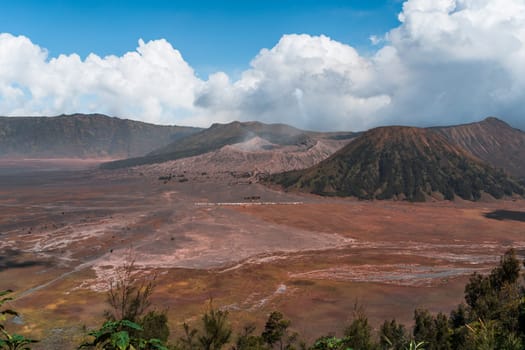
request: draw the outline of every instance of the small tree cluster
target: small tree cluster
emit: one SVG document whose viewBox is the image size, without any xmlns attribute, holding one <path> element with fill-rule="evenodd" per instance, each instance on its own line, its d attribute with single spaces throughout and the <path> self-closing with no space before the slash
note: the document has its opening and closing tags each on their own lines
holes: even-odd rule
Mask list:
<svg viewBox="0 0 525 350">
<path fill-rule="evenodd" d="M 79 348 L 91 348 L 109 350 L 168 350 L 166 344 L 169 334 L 168 319 L 165 311 L 151 310 L 151 297 L 155 286 L 156 274 L 149 278 L 138 275 L 134 260 L 130 255 L 124 265 L 116 269 L 116 278 L 109 281 L 109 290 L 107 294 L 107 302 L 110 308 L 104 312 L 106 320 L 100 329 L 92 330 L 88 335 L 93 338 L 90 342 L 83 343 Z"/>
<path fill-rule="evenodd" d="M 500 350 L 516 350 L 525 348 L 525 289 L 521 276 L 521 265 L 514 250 L 509 250 L 502 257 L 499 264 L 487 275 L 473 274 L 465 287 L 465 303 L 461 304 L 448 315 L 441 313 L 434 315 L 424 309 L 416 309 L 414 313 L 414 322 L 411 335 L 405 326 L 393 320 L 384 322 L 380 328 L 377 337 L 373 338 L 372 329 L 364 313 L 360 309 L 354 312 L 354 320 L 345 330 L 343 338 L 327 337 L 319 338 L 314 345 L 313 349 L 342 349 L 351 348 L 359 350 L 389 349 L 400 350 L 416 348 L 430 350 L 478 350 L 483 349 Z"/>
</svg>

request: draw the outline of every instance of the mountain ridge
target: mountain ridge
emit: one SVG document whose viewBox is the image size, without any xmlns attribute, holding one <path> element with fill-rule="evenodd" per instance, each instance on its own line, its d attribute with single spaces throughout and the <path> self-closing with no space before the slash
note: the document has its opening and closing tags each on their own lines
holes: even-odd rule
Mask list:
<svg viewBox="0 0 525 350">
<path fill-rule="evenodd" d="M 260 137 L 271 143 L 279 146 L 300 145 L 308 147 L 313 147 L 318 139 L 322 138 L 339 137 L 346 137 L 351 138 L 358 133 L 344 132 L 326 133 L 301 130 L 285 124 L 267 124 L 260 122 L 244 122 L 234 121 L 234 122 L 223 124 L 215 123 L 209 128 L 167 145 L 150 153 L 146 156 L 110 162 L 102 164 L 101 169 L 112 169 L 158 163 L 196 156 L 218 150 L 225 146 L 241 143 L 255 137 Z"/>
<path fill-rule="evenodd" d="M 74 114 L 51 117 L 0 117 L 0 157 L 19 157 L 50 158 L 67 157 L 90 158 L 124 158 L 146 154 L 154 149 L 196 132 L 201 129 L 188 127 L 170 126 L 162 126 L 98 114 Z"/>
<path fill-rule="evenodd" d="M 321 195 L 336 196 L 352 196 L 362 199 L 407 199 L 411 201 L 423 201 L 428 197 L 439 195 L 446 199 L 452 199 L 456 196 L 469 200 L 476 200 L 481 198 L 483 191 L 497 198 L 514 194 L 523 195 L 524 188 L 501 171 L 493 168 L 467 151 L 453 144 L 443 135 L 431 129 L 399 126 L 377 127 L 369 130 L 322 162 L 308 169 L 276 174 L 270 177 L 270 182 L 276 183 L 286 189 L 295 189 Z"/>
<path fill-rule="evenodd" d="M 502 120 L 495 117 L 489 117 L 479 122 L 451 126 L 430 128 L 445 136 L 450 142 L 461 147 L 480 159 L 490 164 L 495 167 L 504 169 L 506 172 L 518 178 L 525 178 L 525 132 L 519 129 L 514 128 Z"/>
</svg>

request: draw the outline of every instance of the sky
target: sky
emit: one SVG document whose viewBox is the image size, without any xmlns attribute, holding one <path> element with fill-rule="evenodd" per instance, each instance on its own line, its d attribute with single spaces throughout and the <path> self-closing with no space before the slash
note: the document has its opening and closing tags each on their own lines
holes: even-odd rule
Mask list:
<svg viewBox="0 0 525 350">
<path fill-rule="evenodd" d="M 287 123 L 302 128 L 318 130 L 361 130 L 381 125 L 400 124 L 420 126 L 452 124 L 477 121 L 489 116 L 497 116 L 525 130 L 525 117 L 522 111 L 525 92 L 525 2 L 521 0 L 312 0 L 228 0 L 222 1 L 178 0 L 92 0 L 4 1 L 0 2 L 0 115 L 53 115 L 75 113 L 100 113 L 154 123 L 205 126 L 218 122 L 253 120 Z"/>
<path fill-rule="evenodd" d="M 84 58 L 92 52 L 100 56 L 120 55 L 135 49 L 139 38 L 146 41 L 164 38 L 177 48 L 202 78 L 218 70 L 234 73 L 249 67 L 250 60 L 264 47 L 272 47 L 284 34 L 293 33 L 324 34 L 336 40 L 361 47 L 365 50 L 371 50 L 369 36 L 374 33 L 381 34 L 398 23 L 397 14 L 401 8 L 401 2 L 392 0 L 371 0 L 367 1 L 343 0 L 209 0 L 205 1 L 199 0 L 88 0 L 67 1 L 61 0 L 14 0 L 3 2 L 0 14 L 1 31 L 13 34 L 27 36 L 35 43 L 47 49 L 50 56 L 76 53 Z"/>
</svg>

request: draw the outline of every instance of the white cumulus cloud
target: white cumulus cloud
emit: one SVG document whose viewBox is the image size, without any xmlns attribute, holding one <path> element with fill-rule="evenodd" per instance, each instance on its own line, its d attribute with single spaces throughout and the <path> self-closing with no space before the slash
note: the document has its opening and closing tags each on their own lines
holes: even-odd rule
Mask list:
<svg viewBox="0 0 525 350">
<path fill-rule="evenodd" d="M 377 90 L 373 85 L 377 80 L 377 72 L 373 62 L 360 56 L 355 49 L 324 36 L 294 35 L 284 35 L 276 46 L 269 50 L 263 49 L 251 63 L 252 68 L 244 72 L 239 80 L 231 82 L 224 77 L 212 76 L 196 98 L 196 105 L 202 108 L 215 111 L 221 118 L 254 119 L 270 122 L 282 121 L 308 128 L 344 128 L 350 125 L 349 121 L 353 120 L 354 126 L 362 127 L 368 124 L 374 113 L 390 104 L 390 97 Z"/>
<path fill-rule="evenodd" d="M 187 116 L 193 109 L 194 92 L 202 83 L 195 75 L 190 65 L 185 62 L 179 51 L 175 50 L 166 40 L 157 40 L 144 43 L 141 39 L 137 49 L 120 57 L 114 56 L 100 57 L 91 53 L 84 61 L 77 54 L 63 55 L 49 59 L 46 51 L 23 36 L 14 36 L 6 33 L 0 35 L 0 113 L 6 115 L 51 115 L 63 113 L 88 112 L 98 112 L 121 116 L 127 116 L 150 122 L 173 122 L 174 116 L 178 115 Z"/>
<path fill-rule="evenodd" d="M 525 3 L 521 0 L 411 0 L 404 3 L 402 12 L 399 16 L 402 24 L 388 33 L 389 43 L 387 49 L 394 50 L 398 60 L 407 74 L 410 83 L 398 86 L 398 97 L 393 99 L 391 119 L 406 117 L 408 122 L 421 118 L 427 124 L 434 121 L 453 122 L 474 120 L 486 115 L 500 115 L 517 125 L 525 128 L 525 117 L 521 112 L 521 106 L 525 93 L 525 79 L 523 63 L 525 59 Z"/>
<path fill-rule="evenodd" d="M 363 129 L 384 124 L 431 125 L 474 121 L 489 115 L 501 116 L 518 127 L 525 128 L 525 118 L 522 106 L 525 96 L 525 5 L 522 0 L 407 0 L 399 17 L 400 25 L 383 35 L 370 37 L 377 50 L 373 55 L 362 55 L 353 47 L 321 35 L 294 34 L 284 35 L 274 47 L 261 50 L 238 79 L 233 79 L 223 72 L 216 72 L 204 80 L 197 78 L 192 68 L 166 40 L 140 41 L 137 49 L 122 56 L 100 57 L 91 53 L 84 61 L 77 55 L 62 55 L 50 59 L 46 51 L 25 37 L 0 34 L 0 114 L 9 115 L 57 114 L 79 112 L 100 112 L 153 122 L 200 125 L 235 120 L 259 120 L 267 122 L 282 122 L 309 129 Z"/>
<path fill-rule="evenodd" d="M 262 50 L 239 80 L 232 82 L 223 77 L 220 87 L 213 88 L 216 78 L 210 80 L 198 94 L 195 104 L 214 112 L 226 119 L 258 119 L 266 121 L 281 121 L 304 127 L 324 129 L 363 129 L 383 124 L 431 125 L 474 121 L 489 115 L 501 116 L 516 125 L 525 129 L 525 117 L 522 112 L 522 102 L 525 98 L 525 5 L 522 0 L 410 0 L 405 2 L 399 17 L 401 24 L 382 37 L 372 36 L 373 44 L 385 44 L 372 56 L 364 57 L 351 47 L 323 36 L 286 35 L 270 50 Z"/>
</svg>

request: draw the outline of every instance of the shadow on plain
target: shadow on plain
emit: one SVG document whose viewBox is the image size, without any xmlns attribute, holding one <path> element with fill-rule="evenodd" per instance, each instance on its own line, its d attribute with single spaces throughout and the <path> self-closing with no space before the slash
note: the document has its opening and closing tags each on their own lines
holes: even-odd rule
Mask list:
<svg viewBox="0 0 525 350">
<path fill-rule="evenodd" d="M 0 272 L 9 269 L 18 268 L 22 268 L 36 266 L 45 266 L 49 264 L 47 262 L 28 260 L 22 260 L 23 253 L 21 251 L 13 249 L 7 249 L 2 251 L 0 257 Z"/>
<path fill-rule="evenodd" d="M 525 222 L 525 212 L 506 210 L 496 210 L 489 213 L 484 214 L 484 216 L 491 219 L 502 220 L 509 220 Z"/>
</svg>

